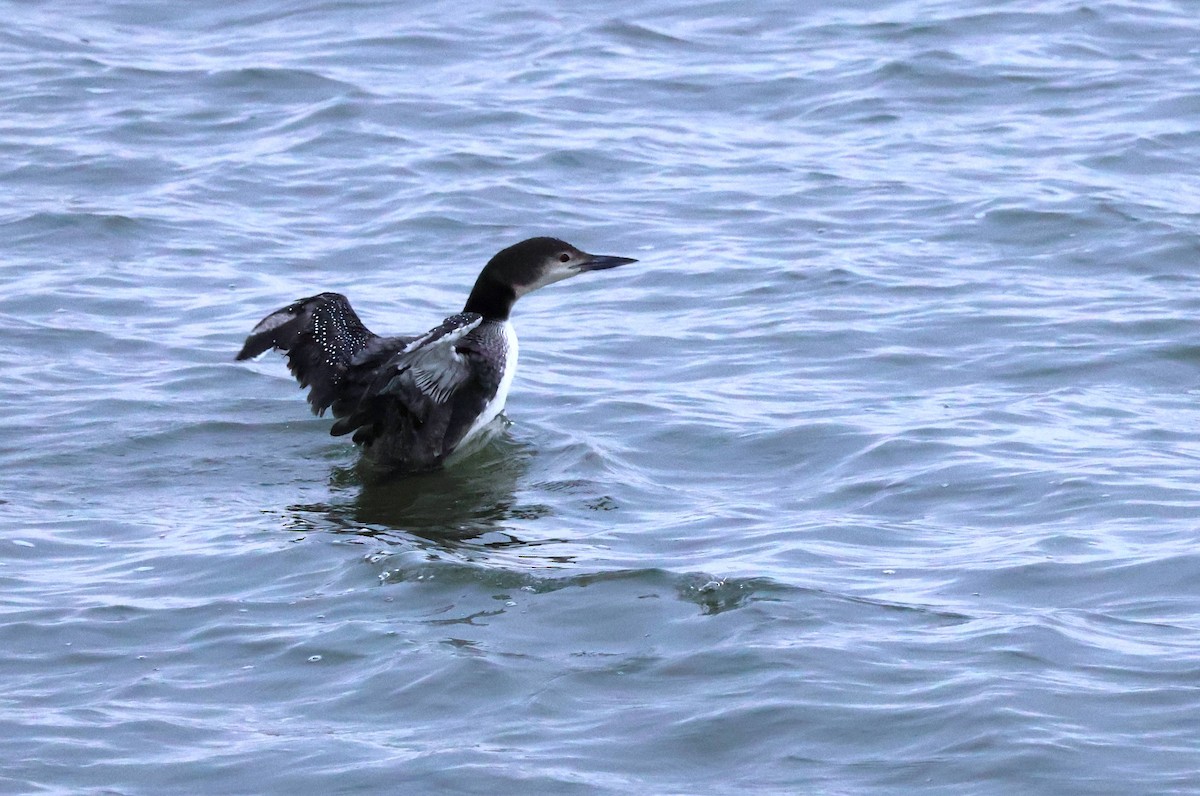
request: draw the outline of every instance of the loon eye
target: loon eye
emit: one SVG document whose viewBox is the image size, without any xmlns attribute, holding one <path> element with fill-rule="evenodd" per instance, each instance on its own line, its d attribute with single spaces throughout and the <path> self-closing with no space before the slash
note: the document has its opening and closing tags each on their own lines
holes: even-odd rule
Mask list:
<svg viewBox="0 0 1200 796">
<path fill-rule="evenodd" d="M 571 258 L 569 253 L 563 252 L 565 253 L 560 254 L 558 258 L 560 262 L 565 263 L 569 262 Z"/>
</svg>

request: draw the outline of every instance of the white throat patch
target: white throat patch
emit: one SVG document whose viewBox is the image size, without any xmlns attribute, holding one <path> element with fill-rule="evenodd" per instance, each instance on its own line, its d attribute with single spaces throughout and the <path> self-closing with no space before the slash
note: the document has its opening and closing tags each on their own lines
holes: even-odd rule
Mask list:
<svg viewBox="0 0 1200 796">
<path fill-rule="evenodd" d="M 518 298 L 546 286 L 579 274 L 576 269 L 572 268 L 571 264 L 554 261 L 538 280 L 528 285 L 516 286 L 515 293 Z"/>
</svg>

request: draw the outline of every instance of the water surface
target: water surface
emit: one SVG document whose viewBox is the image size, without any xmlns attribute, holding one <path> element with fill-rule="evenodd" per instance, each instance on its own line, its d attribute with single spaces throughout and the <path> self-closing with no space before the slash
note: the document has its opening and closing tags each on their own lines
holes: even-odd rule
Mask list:
<svg viewBox="0 0 1200 796">
<path fill-rule="evenodd" d="M 807 9 L 764 1 L 676 7 L 654 0 L 575 7 L 252 1 L 228 7 L 135 0 L 67 10 L 54 3 L 10 4 L 0 43 L 1 296 L 0 577 L 0 791 L 18 793 L 730 793 L 1190 793 L 1200 784 L 1200 489 L 1198 278 L 1200 33 L 1193 9 L 1182 2 L 886 3 Z M 345 292 L 369 327 L 384 333 L 418 333 L 459 308 L 479 268 L 499 247 L 551 233 L 590 251 L 638 257 L 639 264 L 553 286 L 517 306 L 523 356 L 502 438 L 456 469 L 381 487 L 362 484 L 349 446 L 311 415 L 279 358 L 233 363 L 246 331 L 266 312 L 321 289 Z"/>
</svg>

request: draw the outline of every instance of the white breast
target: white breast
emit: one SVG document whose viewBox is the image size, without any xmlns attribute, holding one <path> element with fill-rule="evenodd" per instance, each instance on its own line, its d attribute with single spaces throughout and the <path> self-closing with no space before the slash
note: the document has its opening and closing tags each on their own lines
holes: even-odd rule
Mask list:
<svg viewBox="0 0 1200 796">
<path fill-rule="evenodd" d="M 504 370 L 497 391 L 471 426 L 456 449 L 461 451 L 466 443 L 485 429 L 504 409 L 508 392 L 515 376 L 518 358 L 518 340 L 511 322 L 506 321 L 502 326 L 505 342 Z"/>
</svg>

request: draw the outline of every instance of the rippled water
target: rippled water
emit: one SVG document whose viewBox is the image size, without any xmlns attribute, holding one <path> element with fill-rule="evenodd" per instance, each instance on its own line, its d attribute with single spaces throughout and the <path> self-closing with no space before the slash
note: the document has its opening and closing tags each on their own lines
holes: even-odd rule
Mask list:
<svg viewBox="0 0 1200 796">
<path fill-rule="evenodd" d="M 0 791 L 63 793 L 731 793 L 1179 793 L 1200 791 L 1200 351 L 1197 222 L 1200 217 L 1200 21 L 1186 2 L 879 3 L 805 10 L 788 3 L 620 3 L 598 8 L 333 2 L 198 4 L 134 1 L 71 8 L 49 2 L 8 4 L 0 39 L 1 229 L 0 667 Z M 497 249 L 534 234 L 555 234 L 591 251 L 639 257 L 640 264 L 551 287 L 517 306 L 523 356 L 502 439 L 453 470 L 376 488 L 358 482 L 352 449 L 310 414 L 279 358 L 234 364 L 244 334 L 267 311 L 319 290 L 341 290 L 377 332 L 420 332 L 459 308 L 479 268 Z"/>
</svg>

